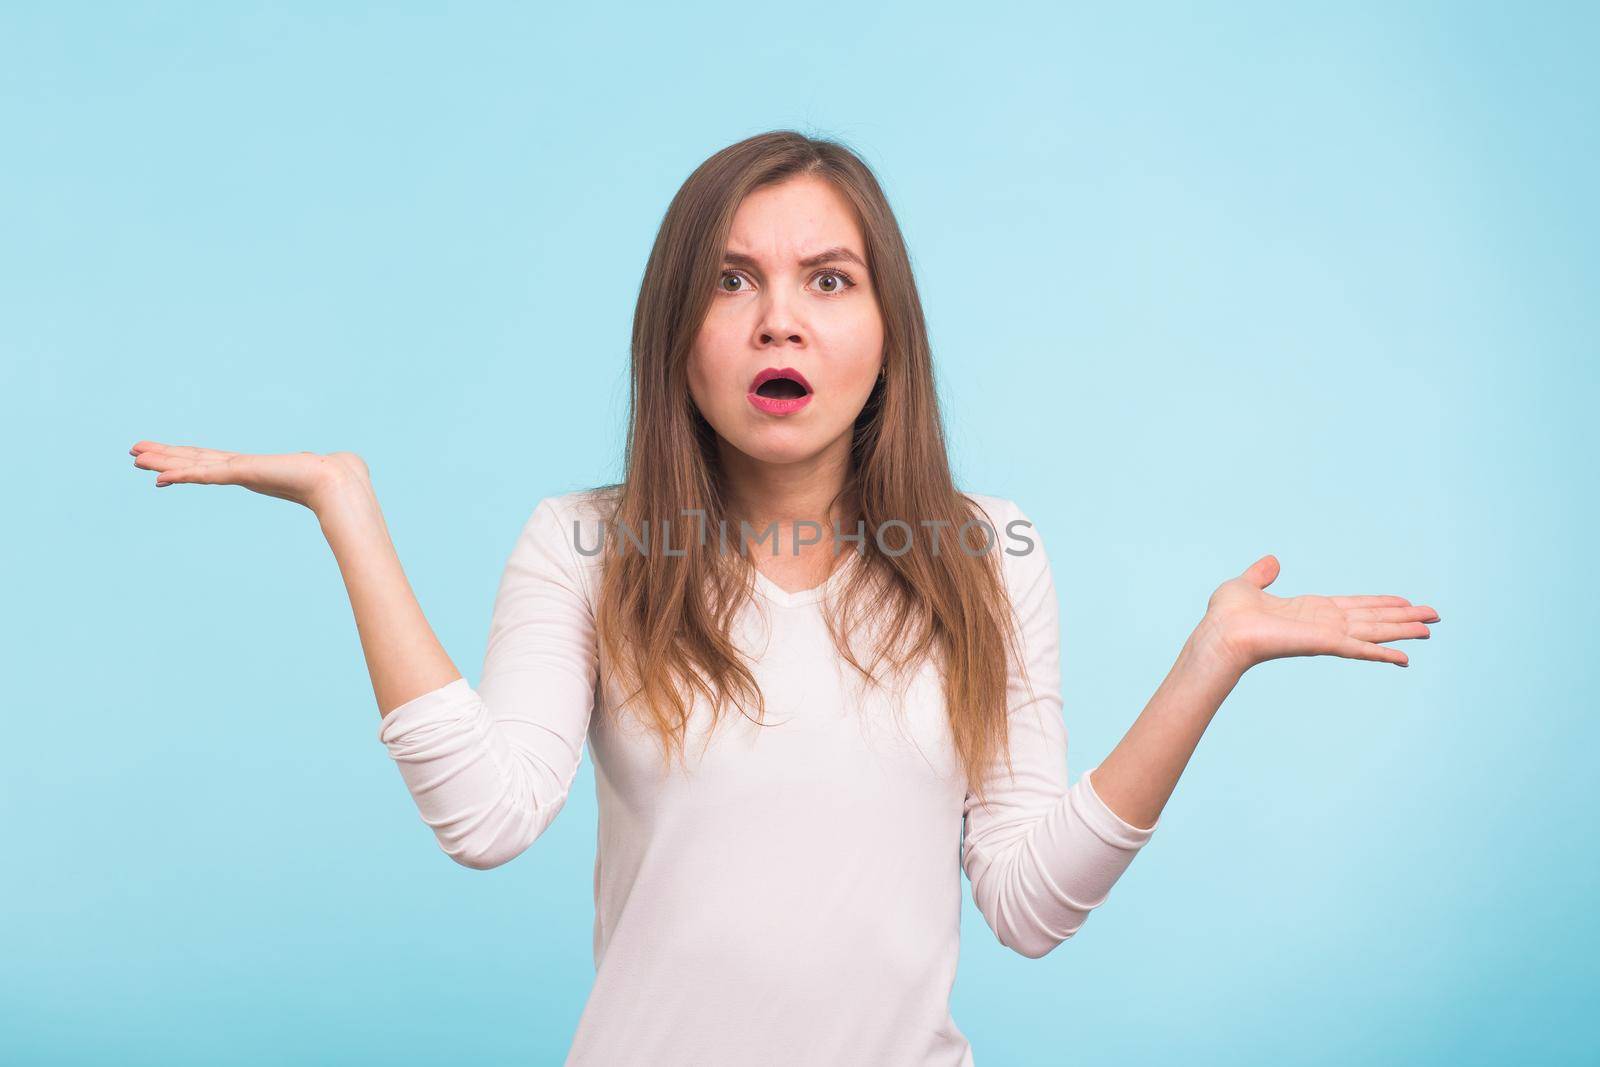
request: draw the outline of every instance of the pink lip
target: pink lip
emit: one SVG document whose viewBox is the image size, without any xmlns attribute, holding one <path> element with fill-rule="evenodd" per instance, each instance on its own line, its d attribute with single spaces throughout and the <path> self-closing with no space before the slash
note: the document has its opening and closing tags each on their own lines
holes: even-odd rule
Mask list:
<svg viewBox="0 0 1600 1067">
<path fill-rule="evenodd" d="M 813 390 L 810 384 L 799 371 L 789 367 L 777 368 L 768 367 L 759 372 L 750 383 L 746 397 L 755 408 L 769 414 L 785 415 L 800 410 L 812 400 Z M 762 384 L 775 378 L 790 378 L 801 384 L 806 391 L 803 396 L 790 399 L 772 398 L 759 395 L 757 391 Z"/>
</svg>

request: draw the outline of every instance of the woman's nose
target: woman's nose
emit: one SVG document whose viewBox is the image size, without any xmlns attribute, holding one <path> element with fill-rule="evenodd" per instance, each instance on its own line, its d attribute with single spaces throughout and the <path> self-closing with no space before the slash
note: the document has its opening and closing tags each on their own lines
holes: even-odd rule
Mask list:
<svg viewBox="0 0 1600 1067">
<path fill-rule="evenodd" d="M 769 299 L 764 306 L 757 330 L 757 343 L 759 347 L 789 344 L 799 345 L 804 343 L 804 333 L 788 302 L 782 299 Z"/>
</svg>

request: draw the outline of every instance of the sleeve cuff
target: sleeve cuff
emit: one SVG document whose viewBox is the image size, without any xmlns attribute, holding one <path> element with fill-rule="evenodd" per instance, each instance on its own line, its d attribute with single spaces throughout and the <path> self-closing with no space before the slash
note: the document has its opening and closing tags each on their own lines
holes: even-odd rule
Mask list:
<svg viewBox="0 0 1600 1067">
<path fill-rule="evenodd" d="M 382 717 L 378 729 L 378 739 L 387 745 L 400 740 L 409 732 L 419 727 L 437 723 L 444 719 L 454 718 L 449 713 L 466 705 L 473 693 L 465 678 L 460 677 L 436 689 L 420 695 L 392 709 Z"/>
<path fill-rule="evenodd" d="M 1160 824 L 1160 818 L 1149 828 L 1137 827 L 1120 817 L 1107 806 L 1092 785 L 1092 769 L 1086 771 L 1080 776 L 1076 790 L 1079 794 L 1076 806 L 1085 823 L 1103 840 L 1114 846 L 1126 849 L 1136 849 L 1142 847 L 1152 836 Z"/>
</svg>

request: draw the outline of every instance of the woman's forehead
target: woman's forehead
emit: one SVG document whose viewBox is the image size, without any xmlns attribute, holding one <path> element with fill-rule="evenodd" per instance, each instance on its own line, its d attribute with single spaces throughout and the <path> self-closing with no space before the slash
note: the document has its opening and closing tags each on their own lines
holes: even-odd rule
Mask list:
<svg viewBox="0 0 1600 1067">
<path fill-rule="evenodd" d="M 860 228 L 851 205 L 831 183 L 816 179 L 797 179 L 754 191 L 741 203 L 730 229 L 727 251 L 735 256 L 771 265 L 803 262 L 831 250 L 844 249 L 859 259 L 864 259 Z"/>
</svg>

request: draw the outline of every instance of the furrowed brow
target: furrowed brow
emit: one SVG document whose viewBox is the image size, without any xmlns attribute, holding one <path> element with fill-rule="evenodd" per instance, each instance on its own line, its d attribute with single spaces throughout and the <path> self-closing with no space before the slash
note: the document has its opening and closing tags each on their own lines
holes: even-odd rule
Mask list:
<svg viewBox="0 0 1600 1067">
<path fill-rule="evenodd" d="M 800 266 L 808 268 L 831 262 L 845 261 L 854 263 L 864 268 L 866 264 L 851 249 L 841 246 L 836 246 L 800 260 Z"/>
<path fill-rule="evenodd" d="M 799 261 L 799 267 L 808 268 L 832 262 L 852 262 L 865 269 L 866 265 L 858 255 L 847 247 L 837 246 L 806 257 Z M 731 250 L 726 250 L 723 259 L 725 264 L 743 269 L 759 270 L 759 265 L 754 258 L 746 254 Z"/>
</svg>

